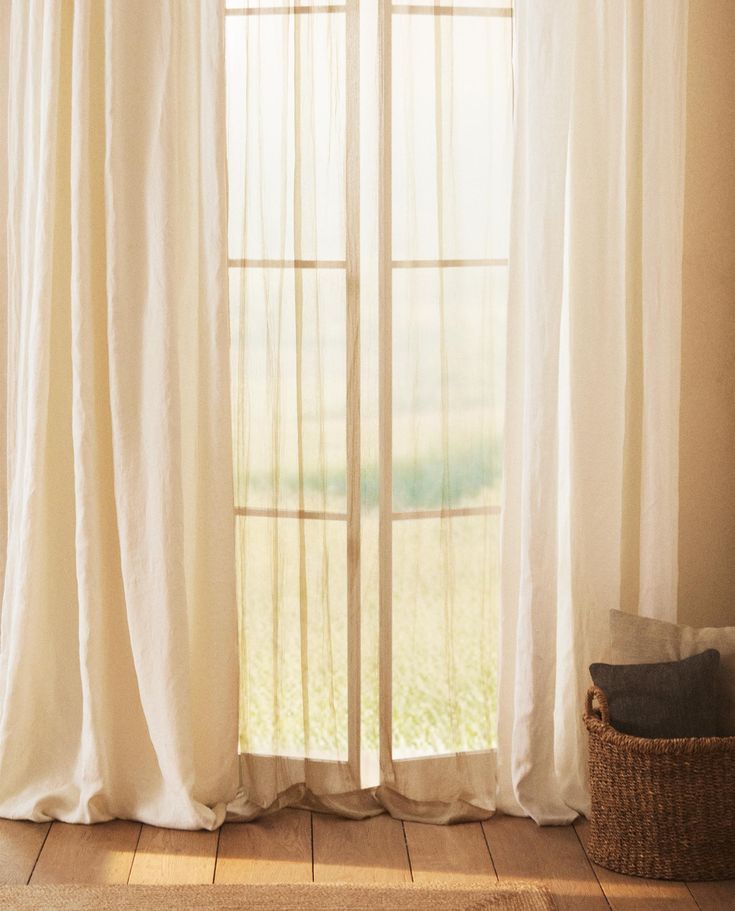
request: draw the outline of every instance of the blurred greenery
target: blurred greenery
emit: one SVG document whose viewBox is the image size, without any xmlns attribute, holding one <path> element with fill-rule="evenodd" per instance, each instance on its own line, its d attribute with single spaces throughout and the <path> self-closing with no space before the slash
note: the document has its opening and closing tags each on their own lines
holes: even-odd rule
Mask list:
<svg viewBox="0 0 735 911">
<path fill-rule="evenodd" d="M 239 520 L 243 666 L 241 713 L 241 747 L 242 751 L 347 758 L 347 678 L 346 543 L 344 522 L 304 521 L 304 599 L 301 594 L 298 522 L 255 517 Z M 497 516 L 476 516 L 441 520 L 400 521 L 394 524 L 393 699 L 394 752 L 402 756 L 486 749 L 494 743 L 497 651 Z M 365 751 L 378 749 L 378 617 L 377 512 L 363 518 L 362 573 L 362 738 Z M 302 672 L 306 666 L 309 748 L 304 737 L 305 704 Z M 301 640 L 302 606 L 307 619 L 308 641 Z"/>
<path fill-rule="evenodd" d="M 440 453 L 425 454 L 419 459 L 395 459 L 393 465 L 393 501 L 395 510 L 424 509 L 463 505 L 478 500 L 486 490 L 498 491 L 501 477 L 502 454 L 500 442 L 495 438 L 490 444 L 459 447 L 452 446 L 447 480 L 448 494 L 444 499 L 444 456 Z M 325 491 L 328 501 L 343 500 L 346 495 L 346 470 L 342 467 L 330 467 L 323 472 L 317 469 L 304 471 L 304 491 L 315 499 Z M 377 509 L 379 494 L 379 472 L 377 462 L 371 461 L 361 465 L 361 503 L 364 510 Z M 251 494 L 271 491 L 272 477 L 270 472 L 251 471 L 247 487 Z M 295 500 L 299 492 L 298 473 L 282 471 L 280 479 L 282 496 Z M 241 490 L 247 486 L 241 483 Z"/>
</svg>

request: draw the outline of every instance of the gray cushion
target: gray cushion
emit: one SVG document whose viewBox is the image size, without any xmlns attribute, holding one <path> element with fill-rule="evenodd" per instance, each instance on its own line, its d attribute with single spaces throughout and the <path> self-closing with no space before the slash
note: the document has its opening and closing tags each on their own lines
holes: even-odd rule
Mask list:
<svg viewBox="0 0 735 911">
<path fill-rule="evenodd" d="M 593 682 L 605 692 L 609 703 L 611 725 L 619 731 L 641 737 L 658 738 L 697 737 L 715 736 L 717 732 L 717 676 L 720 654 L 712 648 L 699 654 L 679 661 L 631 665 L 591 664 L 590 671 Z"/>
</svg>

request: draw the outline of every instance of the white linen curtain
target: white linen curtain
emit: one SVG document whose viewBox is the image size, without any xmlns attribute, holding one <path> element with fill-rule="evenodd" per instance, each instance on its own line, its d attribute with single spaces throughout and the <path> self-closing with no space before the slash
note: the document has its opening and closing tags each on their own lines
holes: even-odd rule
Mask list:
<svg viewBox="0 0 735 911">
<path fill-rule="evenodd" d="M 499 807 L 547 823 L 563 823 L 588 810 L 585 733 L 579 721 L 590 661 L 604 658 L 608 609 L 621 607 L 653 616 L 676 619 L 678 446 L 684 123 L 687 1 L 515 0 L 515 136 L 511 239 L 503 532 L 501 670 L 499 740 Z"/>
<path fill-rule="evenodd" d="M 121 816 L 179 828 L 216 827 L 237 787 L 237 658 L 230 434 L 226 255 L 223 19 L 220 0 L 181 3 L 176 0 L 18 0 L 2 6 L 10 21 L 1 85 L 7 58 L 8 153 L 0 200 L 7 194 L 8 273 L 7 550 L 0 637 L 0 816 L 87 823 Z"/>
<path fill-rule="evenodd" d="M 503 419 L 491 396 L 503 387 L 504 202 L 486 174 L 503 175 L 504 149 L 493 128 L 508 111 L 487 110 L 482 81 L 506 79 L 502 17 L 406 15 L 394 30 L 392 244 L 380 250 L 379 161 L 362 129 L 359 274 L 342 215 L 320 209 L 345 161 L 339 118 L 349 118 L 338 88 L 294 113 L 294 66 L 305 92 L 327 64 L 344 74 L 349 32 L 303 24 L 294 45 L 294 14 L 274 19 L 273 40 L 300 57 L 281 58 L 286 78 L 247 110 L 279 100 L 276 137 L 284 158 L 250 157 L 253 186 L 268 191 L 264 173 L 290 161 L 292 136 L 323 115 L 331 128 L 302 153 L 303 196 L 287 185 L 276 211 L 250 195 L 248 238 L 264 245 L 230 251 L 250 264 L 233 271 L 233 366 L 246 379 L 262 357 L 271 391 L 243 382 L 243 401 L 234 401 L 239 560 L 234 550 L 227 318 L 222 3 L 167 0 L 12 1 L 0 86 L 8 91 L 8 142 L 0 205 L 7 205 L 7 547 L 0 633 L 0 816 L 92 822 L 119 816 L 177 828 L 216 827 L 229 811 L 247 817 L 279 804 L 298 802 L 357 815 L 382 811 L 442 821 L 490 815 L 495 805 L 491 665 L 496 648 L 501 657 L 498 806 L 546 822 L 566 822 L 587 808 L 580 710 L 589 661 L 600 656 L 604 611 L 618 605 L 666 618 L 675 612 L 678 370 L 686 1 L 515 0 L 516 125 L 508 346 L 501 643 L 494 642 L 493 560 L 499 474 L 491 461 Z M 325 353 L 348 362 L 355 338 L 341 311 L 360 274 L 362 468 L 390 455 L 393 483 L 387 492 L 370 471 L 349 483 L 348 425 L 330 409 L 355 386 L 319 372 Z M 361 46 L 362 115 L 382 117 L 369 64 L 380 52 L 367 39 Z M 255 592 L 241 623 L 248 677 L 239 695 L 235 566 L 241 591 Z M 354 555 L 355 515 L 348 491 L 362 500 L 360 574 L 349 576 L 333 555 Z M 380 274 L 393 290 L 390 346 L 378 322 Z M 391 596 L 378 596 L 387 543 L 379 540 L 380 517 L 391 529 Z M 462 214 L 479 198 L 492 202 L 480 229 Z M 388 683 L 396 699 L 379 721 L 374 694 Z M 374 4 L 360 4 L 365 35 L 378 35 Z M 345 605 L 356 584 L 362 594 L 362 629 Z M 362 694 L 347 673 L 362 645 Z M 331 262 L 296 279 L 295 261 Z M 237 799 L 238 694 L 242 759 Z M 429 80 L 443 87 L 426 98 L 418 89 Z M 303 512 L 341 514 L 318 524 Z"/>
<path fill-rule="evenodd" d="M 0 293 L 2 306 L 0 306 L 0 584 L 3 580 L 6 554 L 7 526 L 7 490 L 5 473 L 5 456 L 7 445 L 6 409 L 7 405 L 7 359 L 5 355 L 7 338 L 7 307 L 6 290 L 8 286 L 7 241 L 7 206 L 8 186 L 5 177 L 7 173 L 7 151 L 8 121 L 7 114 L 9 63 L 10 15 L 11 9 L 10 0 L 4 0 L 0 5 Z"/>
</svg>

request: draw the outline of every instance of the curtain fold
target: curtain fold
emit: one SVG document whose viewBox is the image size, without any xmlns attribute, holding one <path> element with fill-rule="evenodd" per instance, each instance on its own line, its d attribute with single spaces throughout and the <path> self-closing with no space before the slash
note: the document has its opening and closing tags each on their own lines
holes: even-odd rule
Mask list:
<svg viewBox="0 0 735 911">
<path fill-rule="evenodd" d="M 503 414 L 492 398 L 504 386 L 498 336 L 505 319 L 505 206 L 506 34 L 500 17 L 412 16 L 393 28 L 393 88 L 377 95 L 376 8 L 349 2 L 348 25 L 314 25 L 306 15 L 241 16 L 248 129 L 229 190 L 242 209 L 230 226 L 233 333 L 228 335 L 223 3 L 132 0 L 20 0 L 0 6 L 0 101 L 7 111 L 0 126 L 0 215 L 8 244 L 0 279 L 7 288 L 5 421 L 7 515 L 0 641 L 0 816 L 85 823 L 120 817 L 179 828 L 215 828 L 230 813 L 247 818 L 288 803 L 359 816 L 380 812 L 444 822 L 490 816 L 494 801 L 494 654 L 500 653 L 497 807 L 547 823 L 566 823 L 588 808 L 581 709 L 589 662 L 604 656 L 607 609 L 618 606 L 667 619 L 675 616 L 681 235 L 687 1 L 515 0 L 516 114 L 508 313 L 500 645 L 495 637 L 495 560 Z M 395 184 L 390 214 L 380 208 L 378 148 L 355 128 L 355 64 L 364 72 L 360 113 L 378 119 L 392 91 Z M 379 519 L 391 509 L 391 652 L 379 633 Z M 379 224 L 395 220 L 390 339 L 379 325 Z M 378 391 L 386 370 L 393 378 L 390 497 L 379 493 L 386 405 Z M 392 681 L 393 706 L 377 699 L 379 674 Z M 361 647 L 361 691 L 348 679 Z M 360 538 L 360 572 L 347 571 Z M 236 585 L 240 585 L 241 631 L 238 645 Z M 236 384 L 231 415 L 229 350 Z M 493 206 L 475 219 L 479 195 Z M 237 485 L 232 485 L 233 417 Z"/>
<path fill-rule="evenodd" d="M 217 0 L 204 2 L 12 2 L 8 62 L 8 527 L 0 642 L 0 816 L 88 823 L 120 816 L 180 828 L 216 827 L 236 789 L 238 668 L 229 399 L 225 172 L 223 12 Z"/>
<path fill-rule="evenodd" d="M 676 612 L 679 376 L 687 1 L 596 3 L 585 0 L 515 0 L 514 13 L 516 107 L 511 235 L 503 529 L 499 751 L 499 808 L 530 816 L 542 823 L 564 823 L 587 811 L 586 746 L 580 717 L 590 661 L 605 658 L 608 608 L 619 607 L 673 620 Z"/>
<path fill-rule="evenodd" d="M 7 451 L 7 311 L 8 266 L 7 252 L 8 184 L 6 180 L 8 157 L 8 91 L 10 20 L 11 6 L 9 0 L 4 0 L 0 5 L 0 565 L 0 589 L 4 578 L 7 534 L 7 484 L 6 479 Z"/>
</svg>

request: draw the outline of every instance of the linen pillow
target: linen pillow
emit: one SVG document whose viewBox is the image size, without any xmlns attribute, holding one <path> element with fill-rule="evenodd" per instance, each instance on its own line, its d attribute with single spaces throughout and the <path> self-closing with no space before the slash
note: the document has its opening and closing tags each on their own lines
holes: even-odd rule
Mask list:
<svg viewBox="0 0 735 911">
<path fill-rule="evenodd" d="M 685 658 L 711 648 L 718 649 L 721 657 L 718 675 L 718 735 L 723 736 L 735 736 L 735 627 L 707 628 L 695 628 L 630 614 L 616 610 L 610 610 L 611 660 L 617 664 L 670 661 Z"/>
<path fill-rule="evenodd" d="M 717 731 L 717 672 L 720 655 L 715 649 L 709 649 L 701 654 L 678 661 L 631 665 L 592 664 L 589 669 L 594 683 L 604 691 L 608 699 L 611 725 L 618 731 L 640 737 L 657 738 L 702 737 L 715 736 Z"/>
</svg>

